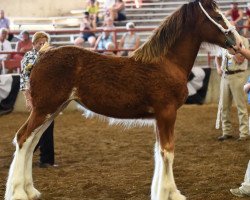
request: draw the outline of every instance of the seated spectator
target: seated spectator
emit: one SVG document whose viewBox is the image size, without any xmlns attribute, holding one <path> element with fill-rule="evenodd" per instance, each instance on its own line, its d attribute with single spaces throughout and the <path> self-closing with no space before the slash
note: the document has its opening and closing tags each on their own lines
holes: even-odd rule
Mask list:
<svg viewBox="0 0 250 200">
<path fill-rule="evenodd" d="M 9 19 L 5 17 L 5 15 L 4 10 L 0 10 L 0 29 L 3 28 L 7 29 L 8 33 L 7 40 L 11 41 L 14 36 L 13 34 L 10 34 L 10 24 Z"/>
<path fill-rule="evenodd" d="M 115 29 L 114 21 L 113 21 L 111 17 L 106 17 L 104 20 L 103 28 L 108 28 L 109 30 L 114 29 Z M 115 32 L 113 32 L 113 36 L 111 37 L 115 38 Z"/>
<path fill-rule="evenodd" d="M 109 11 L 110 12 L 110 16 L 113 20 L 114 21 L 119 21 L 126 20 L 125 7 L 125 2 L 124 4 L 123 0 L 116 0 L 114 5 L 113 6 Z"/>
<path fill-rule="evenodd" d="M 105 17 L 103 25 L 103 27 L 107 27 L 115 29 L 115 27 L 113 19 L 110 17 Z"/>
<path fill-rule="evenodd" d="M 90 0 L 89 3 L 89 4 L 86 9 L 86 10 L 89 14 L 90 19 L 92 24 L 93 29 L 96 29 L 97 25 L 96 24 L 98 21 L 99 4 L 99 3 L 94 0 Z"/>
<path fill-rule="evenodd" d="M 96 43 L 94 48 L 98 50 L 106 50 L 107 44 L 111 42 L 114 43 L 115 43 L 114 39 L 113 34 L 110 34 L 112 33 L 106 30 L 111 30 L 110 28 L 106 27 L 102 30 L 104 30 L 101 35 L 97 38 Z"/>
<path fill-rule="evenodd" d="M 12 50 L 11 44 L 10 43 L 7 39 L 8 34 L 8 30 L 4 28 L 3 28 L 1 29 L 0 30 L 0 52 L 11 52 Z M 2 63 L 1 61 L 4 60 L 6 60 L 10 58 L 11 54 L 0 54 L 0 65 L 2 70 L 1 62 Z"/>
<path fill-rule="evenodd" d="M 232 2 L 231 5 L 231 9 L 230 9 L 225 12 L 225 16 L 229 16 L 231 17 L 231 21 L 232 25 L 237 26 L 242 26 L 243 24 L 243 12 L 242 10 L 238 8 L 238 3 L 236 2 Z M 239 32 L 242 29 L 238 29 Z"/>
<path fill-rule="evenodd" d="M 135 27 L 134 23 L 132 22 L 128 22 L 126 25 L 126 29 L 129 31 L 123 35 L 120 42 L 119 47 L 121 49 L 137 49 L 140 45 L 140 38 L 138 34 L 133 30 Z M 120 52 L 120 55 L 123 56 L 128 56 L 128 51 L 125 50 L 125 51 Z"/>
<path fill-rule="evenodd" d="M 16 54 L 12 57 L 15 59 L 20 60 L 24 57 L 23 56 L 26 52 L 31 50 L 32 48 L 32 42 L 30 38 L 30 35 L 28 31 L 22 31 L 20 34 L 20 41 L 17 42 L 16 46 L 16 50 L 14 51 L 24 53 L 22 54 Z"/>
<path fill-rule="evenodd" d="M 245 14 L 246 12 L 246 18 L 247 18 L 244 24 L 244 26 L 248 26 L 243 29 L 243 33 L 244 37 L 247 37 L 248 29 L 249 31 L 250 21 L 250 3 L 247 3 L 247 6 Z"/>
<path fill-rule="evenodd" d="M 81 37 L 77 38 L 74 42 L 75 45 L 79 46 L 83 46 L 84 42 L 89 42 L 90 46 L 93 47 L 94 47 L 96 41 L 95 34 L 90 30 L 93 30 L 93 27 L 92 27 L 90 19 L 89 14 L 88 12 L 84 12 L 84 16 L 82 22 L 80 26 L 80 31 L 91 31 L 89 32 L 84 32 Z"/>
<path fill-rule="evenodd" d="M 115 0 L 104 0 L 104 4 L 105 16 L 108 17 L 110 16 L 110 9 L 114 6 L 115 2 Z"/>
<path fill-rule="evenodd" d="M 134 0 L 136 8 L 140 8 L 142 4 L 142 0 Z"/>
<path fill-rule="evenodd" d="M 108 42 L 107 44 L 106 42 L 106 47 L 105 47 L 107 51 L 104 52 L 105 55 L 110 55 L 115 56 L 116 55 L 115 52 L 115 44 L 112 42 Z"/>
</svg>

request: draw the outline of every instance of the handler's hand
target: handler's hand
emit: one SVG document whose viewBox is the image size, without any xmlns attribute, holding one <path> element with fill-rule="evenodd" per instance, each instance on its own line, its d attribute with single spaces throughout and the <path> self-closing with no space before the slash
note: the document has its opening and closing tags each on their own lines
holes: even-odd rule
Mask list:
<svg viewBox="0 0 250 200">
<path fill-rule="evenodd" d="M 219 76 L 223 76 L 222 75 L 223 72 L 221 68 L 217 68 L 217 72 Z"/>
</svg>

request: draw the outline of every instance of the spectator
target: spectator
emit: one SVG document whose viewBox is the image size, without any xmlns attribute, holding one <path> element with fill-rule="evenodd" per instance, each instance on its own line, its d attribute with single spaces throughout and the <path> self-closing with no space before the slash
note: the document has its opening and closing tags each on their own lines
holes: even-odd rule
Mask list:
<svg viewBox="0 0 250 200">
<path fill-rule="evenodd" d="M 6 39 L 8 34 L 8 30 L 4 28 L 1 28 L 0 31 L 0 52 L 11 52 L 12 50 L 12 48 L 10 42 Z M 0 65 L 2 70 L 2 64 L 1 64 L 3 60 L 5 60 L 9 59 L 11 55 L 9 54 L 0 54 Z"/>
<path fill-rule="evenodd" d="M 140 38 L 134 30 L 135 26 L 133 22 L 128 22 L 126 25 L 126 29 L 129 31 L 123 35 L 120 42 L 119 47 L 121 49 L 137 49 L 139 47 L 140 43 Z M 128 52 L 130 51 L 125 50 L 120 53 L 121 56 L 128 56 Z"/>
<path fill-rule="evenodd" d="M 5 15 L 4 10 L 0 10 L 0 28 L 3 28 L 7 29 L 8 33 L 8 37 L 6 39 L 10 41 L 12 40 L 13 36 L 13 34 L 10 34 L 10 24 L 9 19 L 5 17 Z"/>
<path fill-rule="evenodd" d="M 78 37 L 74 42 L 75 45 L 79 46 L 83 46 L 84 42 L 89 42 L 90 46 L 93 47 L 94 47 L 96 41 L 95 34 L 90 30 L 93 30 L 93 27 L 92 27 L 90 19 L 89 14 L 88 12 L 84 12 L 84 16 L 82 22 L 80 26 L 80 31 L 91 31 L 89 32 L 84 32 L 82 35 L 82 37 Z"/>
<path fill-rule="evenodd" d="M 113 20 L 114 21 L 121 21 L 126 20 L 125 7 L 125 2 L 124 4 L 123 0 L 116 0 L 114 5 L 113 6 L 109 11 L 110 12 L 110 16 Z"/>
<path fill-rule="evenodd" d="M 21 63 L 22 70 L 20 82 L 20 90 L 24 92 L 24 95 L 26 99 L 26 106 L 28 110 L 31 110 L 33 105 L 32 104 L 30 92 L 29 87 L 29 78 L 35 62 L 39 54 L 39 51 L 44 44 L 49 42 L 50 38 L 48 34 L 44 32 L 37 32 L 33 35 L 32 39 L 33 49 L 30 51 L 26 52 L 23 59 Z M 52 123 L 43 134 L 36 148 L 40 147 L 40 165 L 38 165 L 42 168 L 52 166 L 57 166 L 55 165 L 54 164 L 54 142 L 53 138 L 54 120 Z"/>
<path fill-rule="evenodd" d="M 104 54 L 106 55 L 110 55 L 115 56 L 116 55 L 115 52 L 115 44 L 112 42 L 108 42 L 107 44 L 106 42 L 106 46 L 105 49 L 109 51 L 105 51 Z"/>
<path fill-rule="evenodd" d="M 86 9 L 86 10 L 89 14 L 90 20 L 92 24 L 93 29 L 96 29 L 98 20 L 99 4 L 99 3 L 94 0 L 90 0 L 89 3 L 89 4 Z"/>
<path fill-rule="evenodd" d="M 135 3 L 136 8 L 140 8 L 142 5 L 142 0 L 136 0 L 134 1 Z"/>
<path fill-rule="evenodd" d="M 16 47 L 16 52 L 26 53 L 26 52 L 31 50 L 32 48 L 32 43 L 30 37 L 30 35 L 28 31 L 22 31 L 20 34 L 20 41 L 17 42 Z M 16 54 L 12 57 L 17 60 L 21 60 L 22 59 L 24 54 Z"/>
<path fill-rule="evenodd" d="M 105 0 L 104 3 L 104 7 L 106 15 L 106 16 L 110 16 L 110 14 L 109 10 L 114 6 L 115 2 L 115 0 Z"/>
<path fill-rule="evenodd" d="M 102 30 L 104 30 L 100 36 L 98 38 L 95 45 L 95 49 L 100 50 L 106 50 L 107 44 L 111 42 L 114 43 L 115 43 L 114 38 L 110 31 L 108 30 L 112 30 L 108 27 L 106 27 Z"/>
<path fill-rule="evenodd" d="M 103 27 L 107 27 L 115 29 L 115 27 L 113 19 L 110 17 L 105 17 L 103 25 Z"/>
<path fill-rule="evenodd" d="M 115 29 L 114 21 L 113 21 L 111 17 L 106 17 L 104 20 L 103 28 L 106 28 L 110 30 Z M 114 40 L 115 38 L 115 32 L 113 32 L 113 36 L 112 36 Z"/>
<path fill-rule="evenodd" d="M 217 71 L 220 76 L 224 70 L 225 75 L 226 76 L 222 77 L 223 82 L 222 97 L 223 95 L 222 104 L 223 104 L 222 109 L 221 117 L 222 121 L 222 132 L 223 132 L 222 136 L 218 137 L 218 140 L 221 141 L 232 138 L 232 126 L 230 118 L 230 113 L 232 104 L 232 100 L 234 100 L 238 111 L 239 125 L 239 130 L 240 134 L 238 140 L 238 141 L 245 140 L 249 139 L 249 131 L 248 116 L 248 112 L 244 92 L 242 89 L 243 86 L 246 81 L 246 72 L 248 65 L 248 63 L 244 56 L 238 53 L 234 56 L 228 54 L 226 50 L 224 50 L 219 57 L 216 58 Z M 246 48 L 249 48 L 249 44 L 248 39 L 242 37 L 243 43 Z M 223 62 L 221 62 L 221 55 L 223 58 Z"/>
<path fill-rule="evenodd" d="M 229 16 L 231 17 L 231 21 L 232 25 L 237 26 L 242 26 L 243 24 L 243 12 L 242 10 L 238 8 L 238 3 L 236 2 L 232 2 L 231 5 L 231 9 L 230 9 L 225 12 L 225 16 Z M 240 30 L 242 29 L 237 29 Z"/>
<path fill-rule="evenodd" d="M 246 18 L 247 18 L 244 24 L 244 26 L 248 26 L 246 27 L 244 27 L 243 32 L 244 37 L 247 37 L 248 29 L 249 31 L 250 21 L 250 3 L 247 3 L 246 14 Z"/>
</svg>

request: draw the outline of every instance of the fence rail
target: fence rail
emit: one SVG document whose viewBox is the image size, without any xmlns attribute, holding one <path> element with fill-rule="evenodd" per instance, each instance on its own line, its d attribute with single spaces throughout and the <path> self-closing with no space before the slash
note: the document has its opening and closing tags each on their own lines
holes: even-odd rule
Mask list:
<svg viewBox="0 0 250 200">
<path fill-rule="evenodd" d="M 70 34 L 82 34 L 88 32 L 92 32 L 96 33 L 103 32 L 112 32 L 114 35 L 114 40 L 116 41 L 114 50 L 99 50 L 91 48 L 85 48 L 96 52 L 102 52 L 113 51 L 117 52 L 122 51 L 132 51 L 136 49 L 124 49 L 118 48 L 117 35 L 118 33 L 130 31 L 125 28 L 116 28 L 108 30 L 106 30 L 102 28 L 98 28 L 94 30 L 86 30 L 82 31 L 76 30 L 50 30 L 44 31 L 51 35 Z M 207 51 L 206 54 L 202 54 L 202 56 L 206 56 L 207 58 L 207 65 L 210 66 L 211 66 L 212 60 L 214 57 L 215 56 L 211 55 L 211 52 Z M 133 31 L 138 32 L 144 32 L 153 31 L 156 29 L 154 28 L 136 28 L 132 29 L 129 30 Z M 11 52 L 2 51 L 0 54 L 9 54 L 13 55 L 16 54 L 23 54 L 25 53 L 13 51 Z M 11 31 L 12 34 L 20 34 L 20 31 Z M 249 26 L 240 26 L 236 28 L 250 28 Z M 37 31 L 29 31 L 31 35 L 32 34 L 33 34 Z"/>
</svg>

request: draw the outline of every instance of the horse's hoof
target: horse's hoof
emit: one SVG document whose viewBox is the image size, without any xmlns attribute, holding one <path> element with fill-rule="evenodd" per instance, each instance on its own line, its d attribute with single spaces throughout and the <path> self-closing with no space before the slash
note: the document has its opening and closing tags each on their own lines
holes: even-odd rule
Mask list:
<svg viewBox="0 0 250 200">
<path fill-rule="evenodd" d="M 41 195 L 41 194 L 36 188 L 32 187 L 28 187 L 26 191 L 27 191 L 28 196 L 29 200 L 35 200 L 40 199 Z"/>
<path fill-rule="evenodd" d="M 186 200 L 186 197 L 185 196 L 181 194 L 179 190 L 176 191 L 171 193 L 170 195 L 170 199 L 173 200 Z"/>
<path fill-rule="evenodd" d="M 29 200 L 27 195 L 25 191 L 23 190 L 17 190 L 19 191 L 15 191 L 13 196 L 12 196 L 11 200 Z"/>
</svg>

